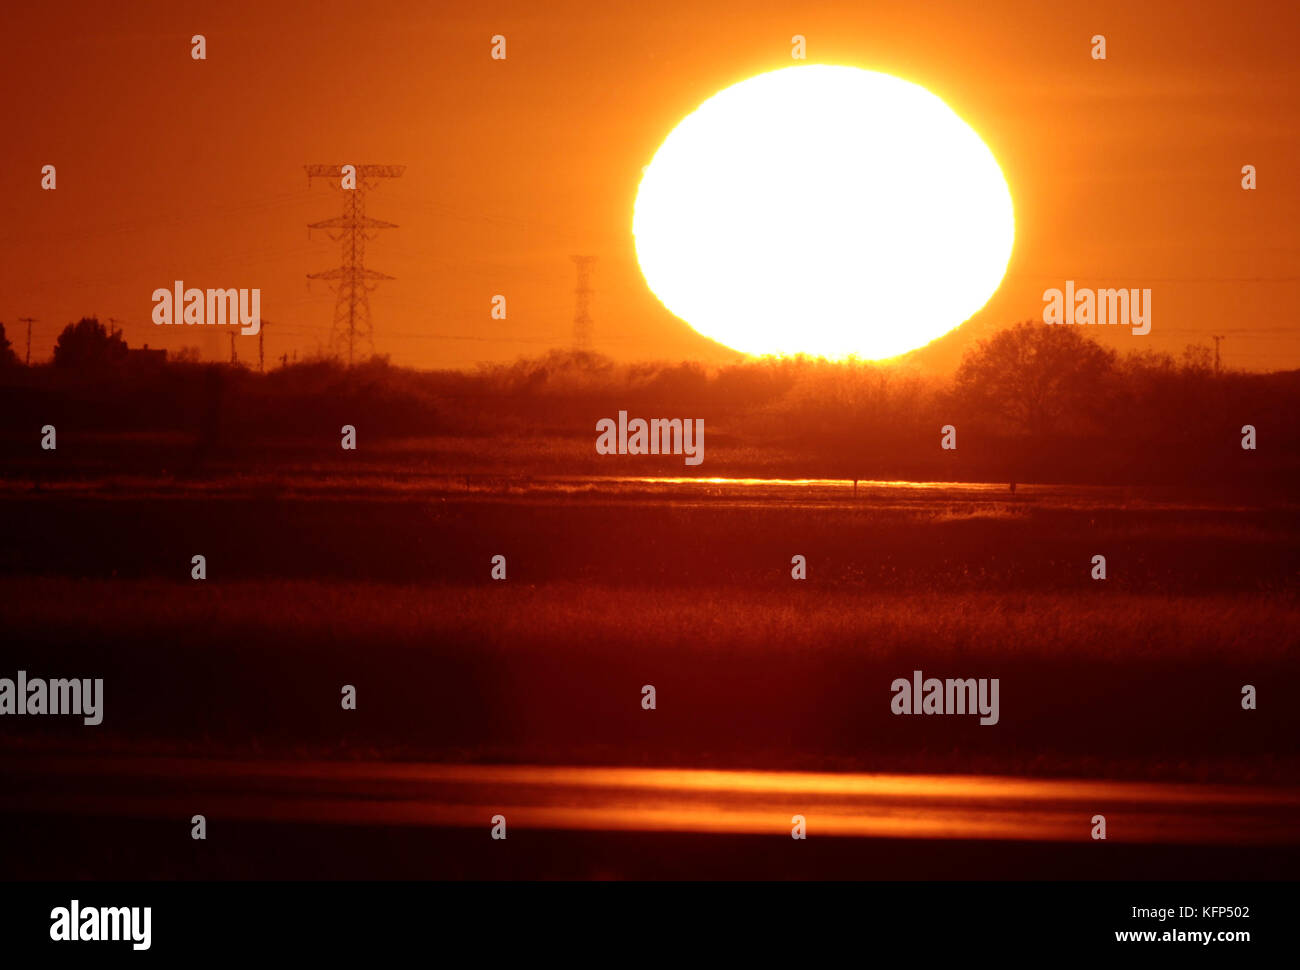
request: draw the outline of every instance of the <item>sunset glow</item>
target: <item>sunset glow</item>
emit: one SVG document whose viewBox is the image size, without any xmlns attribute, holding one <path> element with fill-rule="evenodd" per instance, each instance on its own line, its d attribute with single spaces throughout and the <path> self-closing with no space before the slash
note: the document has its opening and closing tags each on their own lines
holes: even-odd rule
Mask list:
<svg viewBox="0 0 1300 970">
<path fill-rule="evenodd" d="M 732 962 L 793 963 L 836 951 L 934 964 L 1207 952 L 1249 963 L 1287 952 L 1300 854 L 1300 291 L 1299 2 L 1108 3 L 669 0 L 652 4 L 384 0 L 378 4 L 54 0 L 5 10 L 6 146 L 0 169 L 0 939 L 15 970 L 150 951 L 165 965 L 245 963 L 271 946 L 296 964 L 487 953 L 495 962 L 660 960 L 715 950 Z"/>
</svg>

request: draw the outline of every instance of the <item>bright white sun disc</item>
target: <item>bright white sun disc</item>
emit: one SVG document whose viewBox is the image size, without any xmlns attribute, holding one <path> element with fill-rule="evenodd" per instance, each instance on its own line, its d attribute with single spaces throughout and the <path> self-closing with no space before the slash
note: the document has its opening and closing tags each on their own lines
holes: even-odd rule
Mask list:
<svg viewBox="0 0 1300 970">
<path fill-rule="evenodd" d="M 841 66 L 799 66 L 767 73 L 729 87 L 705 102 L 672 131 L 645 170 L 632 218 L 638 259 L 647 283 L 667 308 L 704 335 L 750 354 L 810 354 L 831 357 L 888 358 L 923 345 L 970 318 L 996 291 L 1006 270 L 1014 238 L 1013 204 L 1005 179 L 988 146 L 943 101 L 919 86 L 888 75 Z"/>
</svg>

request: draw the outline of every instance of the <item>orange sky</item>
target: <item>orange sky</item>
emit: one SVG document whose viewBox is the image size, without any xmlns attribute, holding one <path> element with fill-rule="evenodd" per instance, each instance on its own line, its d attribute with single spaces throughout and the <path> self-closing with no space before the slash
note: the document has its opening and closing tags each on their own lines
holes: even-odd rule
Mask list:
<svg viewBox="0 0 1300 970">
<path fill-rule="evenodd" d="M 1103 333 L 1116 347 L 1175 351 L 1222 333 L 1225 364 L 1251 369 L 1300 367 L 1300 188 L 1300 60 L 1295 53 L 1300 4 L 1162 2 L 756 3 L 661 0 L 651 3 L 225 2 L 196 4 L 156 2 L 11 5 L 0 23 L 0 71 L 4 71 L 0 315 L 21 354 L 24 316 L 34 316 L 33 361 L 48 358 L 58 329 L 86 313 L 120 319 L 131 345 L 200 345 L 206 357 L 228 357 L 228 330 L 153 327 L 151 293 L 179 278 L 196 287 L 261 287 L 268 357 L 313 351 L 327 343 L 335 297 L 305 274 L 338 265 L 338 246 L 305 224 L 339 214 L 340 194 L 320 183 L 308 189 L 304 162 L 405 163 L 407 172 L 369 195 L 369 215 L 400 224 L 370 243 L 367 265 L 398 277 L 371 296 L 376 349 L 401 364 L 450 367 L 538 354 L 570 342 L 574 278 L 569 253 L 595 254 L 594 349 L 622 358 L 727 360 L 731 355 L 664 311 L 640 278 L 630 228 L 638 175 L 675 123 L 719 89 L 755 74 L 791 65 L 790 37 L 807 36 L 808 62 L 849 64 L 898 75 L 938 94 L 982 135 L 1002 166 L 1016 203 L 1017 240 L 1007 278 L 991 301 L 933 361 L 942 367 L 975 336 L 1019 319 L 1041 318 L 1043 289 L 1074 279 L 1082 286 L 1152 287 L 1152 334 Z M 1259 168 L 1259 190 L 1242 191 L 1239 170 L 1247 162 Z M 1088 56 L 1093 33 L 1107 35 L 1108 60 Z M 208 60 L 191 60 L 189 38 L 206 34 Z M 490 319 L 491 296 L 508 296 L 508 320 Z M 58 190 L 41 191 L 40 168 L 57 165 Z M 508 59 L 490 60 L 490 37 L 507 36 Z M 256 358 L 256 338 L 240 338 L 240 357 Z"/>
</svg>

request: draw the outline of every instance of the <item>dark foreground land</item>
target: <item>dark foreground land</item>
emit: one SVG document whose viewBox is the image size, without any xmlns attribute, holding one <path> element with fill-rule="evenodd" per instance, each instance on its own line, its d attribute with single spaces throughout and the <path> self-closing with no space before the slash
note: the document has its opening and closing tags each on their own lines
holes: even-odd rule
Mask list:
<svg viewBox="0 0 1300 970">
<path fill-rule="evenodd" d="M 0 592 L 5 628 L 0 675 L 104 677 L 105 723 L 91 728 L 72 718 L 6 718 L 0 753 L 10 766 L 53 757 L 327 760 L 920 773 L 1210 783 L 1293 791 L 1300 783 L 1300 602 L 1300 512 L 1273 502 L 1156 502 L 1140 495 L 1064 497 L 946 494 L 892 501 L 868 495 L 753 500 L 724 490 L 679 502 L 597 489 L 552 496 L 509 487 L 322 500 L 234 490 L 219 495 L 10 493 L 0 501 Z M 320 847 L 312 826 L 240 819 L 241 848 L 191 866 L 186 812 L 174 825 L 177 856 L 156 850 L 160 822 L 114 818 L 89 787 L 73 816 L 82 832 L 116 833 L 116 850 L 78 850 L 13 865 L 54 875 L 409 876 L 599 875 L 904 877 L 972 877 L 1141 877 L 1271 877 L 1294 855 L 1295 831 L 1266 846 L 1126 845 L 1101 859 L 1082 825 L 1079 845 L 1037 841 L 838 838 L 781 872 L 748 834 L 510 831 L 515 863 L 493 862 L 453 828 L 342 826 Z M 890 683 L 919 669 L 927 676 L 1000 679 L 1000 723 L 983 727 L 971 716 L 893 716 Z M 7 801 L 8 823 L 42 846 L 52 818 Z M 790 579 L 792 555 L 807 556 L 808 580 Z M 190 580 L 192 555 L 207 556 L 208 579 Z M 357 711 L 340 709 L 343 684 L 357 687 Z M 490 579 L 492 556 L 507 557 L 507 580 Z M 1089 578 L 1095 554 L 1107 556 L 1107 580 Z M 1258 710 L 1241 709 L 1245 684 L 1258 689 Z M 657 709 L 641 709 L 643 685 L 656 687 Z"/>
<path fill-rule="evenodd" d="M 84 817 L 71 825 L 66 817 L 21 819 L 23 838 L 7 859 L 7 877 L 15 879 L 311 880 L 315 879 L 506 880 L 524 879 L 817 880 L 1291 880 L 1300 864 L 1300 852 L 1288 847 L 1107 844 L 1083 840 L 1072 844 L 1036 842 L 818 838 L 796 841 L 780 831 L 773 836 L 650 832 L 604 832 L 517 829 L 503 842 L 491 840 L 485 830 L 287 823 L 226 822 L 205 841 L 192 841 L 183 822 Z"/>
</svg>

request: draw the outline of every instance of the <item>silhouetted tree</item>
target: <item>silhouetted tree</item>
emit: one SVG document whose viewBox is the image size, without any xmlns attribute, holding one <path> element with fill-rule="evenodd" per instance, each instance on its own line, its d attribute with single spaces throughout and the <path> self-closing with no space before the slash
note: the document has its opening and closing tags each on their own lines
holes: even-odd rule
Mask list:
<svg viewBox="0 0 1300 970">
<path fill-rule="evenodd" d="M 18 365 L 19 359 L 6 335 L 4 324 L 0 322 L 0 369 L 7 369 Z"/>
<path fill-rule="evenodd" d="M 1051 433 L 1061 428 L 1067 417 L 1095 414 L 1103 408 L 1115 368 L 1117 353 L 1096 343 L 1081 327 L 1026 321 L 978 343 L 964 358 L 955 377 L 958 396 L 974 410 L 1003 421 L 1015 430 L 1036 436 Z"/>
<path fill-rule="evenodd" d="M 110 334 L 95 317 L 83 318 L 75 324 L 70 324 L 60 333 L 54 349 L 54 363 L 57 367 L 73 369 L 90 369 L 121 362 L 127 356 L 127 345 L 119 333 Z"/>
</svg>

